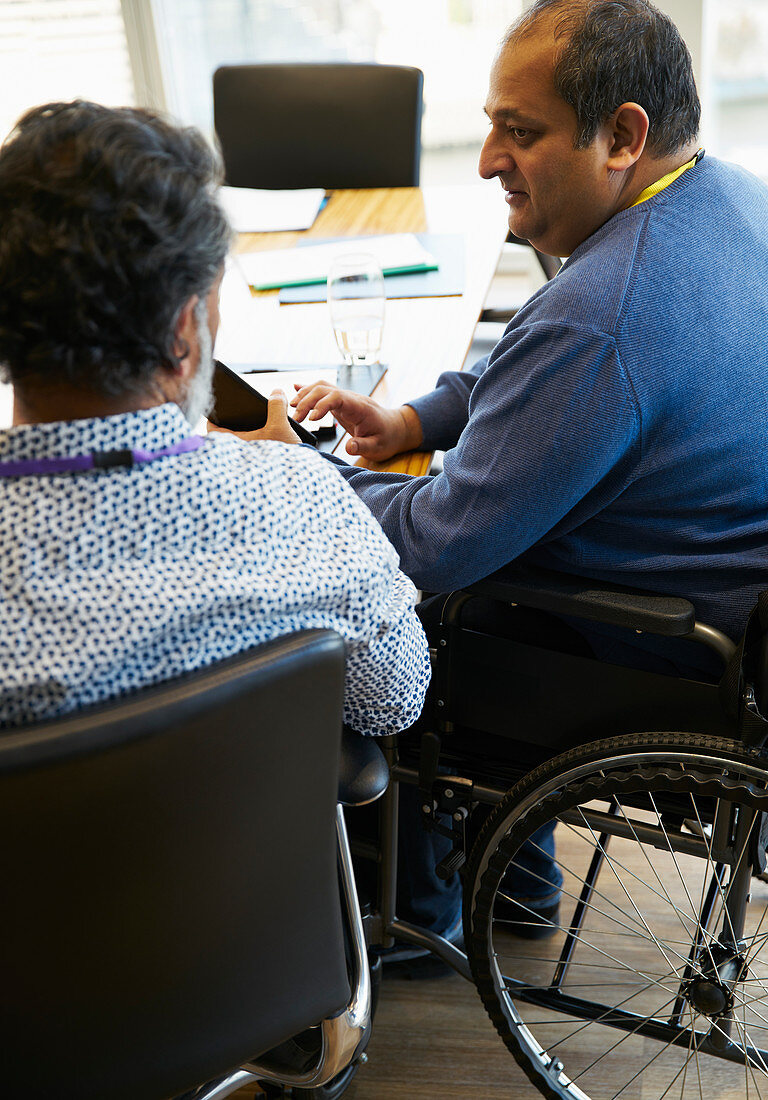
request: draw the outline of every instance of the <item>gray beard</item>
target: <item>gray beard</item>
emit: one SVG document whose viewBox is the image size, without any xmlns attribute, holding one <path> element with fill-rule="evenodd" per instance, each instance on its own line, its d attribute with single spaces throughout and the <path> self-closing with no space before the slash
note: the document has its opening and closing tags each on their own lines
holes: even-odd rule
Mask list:
<svg viewBox="0 0 768 1100">
<path fill-rule="evenodd" d="M 185 395 L 180 402 L 180 407 L 191 427 L 196 428 L 201 419 L 207 416 L 213 406 L 213 391 L 212 386 L 214 370 L 214 363 L 212 353 L 212 341 L 208 323 L 208 311 L 206 299 L 201 297 L 192 311 L 195 319 L 199 354 L 199 360 L 195 374 L 188 384 Z"/>
</svg>

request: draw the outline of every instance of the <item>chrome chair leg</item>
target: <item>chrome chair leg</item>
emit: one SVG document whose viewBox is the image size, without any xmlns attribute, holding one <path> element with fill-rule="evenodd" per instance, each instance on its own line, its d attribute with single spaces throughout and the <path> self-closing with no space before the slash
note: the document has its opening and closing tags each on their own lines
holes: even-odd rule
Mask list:
<svg viewBox="0 0 768 1100">
<path fill-rule="evenodd" d="M 340 880 L 351 947 L 350 999 L 345 1009 L 336 1016 L 322 1021 L 318 1025 L 319 1051 L 312 1066 L 304 1071 L 296 1071 L 281 1066 L 266 1055 L 259 1060 L 242 1066 L 242 1071 L 248 1075 L 240 1084 L 253 1080 L 276 1082 L 291 1087 L 311 1088 L 324 1085 L 349 1065 L 365 1039 L 370 1026 L 371 1010 L 371 983 L 361 913 L 356 889 L 343 808 L 338 805 L 336 822 Z M 218 1090 L 199 1098 L 205 1100 L 226 1096 L 228 1092 Z"/>
</svg>

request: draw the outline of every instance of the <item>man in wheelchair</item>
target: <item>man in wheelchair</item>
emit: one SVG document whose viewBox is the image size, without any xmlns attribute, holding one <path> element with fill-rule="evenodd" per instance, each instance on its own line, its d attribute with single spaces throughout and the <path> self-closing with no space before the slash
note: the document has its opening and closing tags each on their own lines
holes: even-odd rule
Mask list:
<svg viewBox="0 0 768 1100">
<path fill-rule="evenodd" d="M 768 189 L 754 175 L 705 155 L 697 140 L 700 110 L 688 50 L 671 21 L 645 0 L 539 0 L 508 30 L 492 67 L 486 110 L 490 128 L 479 162 L 481 176 L 500 180 L 513 233 L 565 261 L 557 275 L 517 313 L 491 355 L 464 373 L 442 375 L 434 392 L 393 410 L 324 385 L 305 388 L 294 399 L 298 419 L 332 410 L 350 435 L 348 453 L 379 461 L 412 448 L 446 450 L 442 473 L 417 479 L 353 466 L 342 471 L 396 546 L 405 572 L 427 593 L 443 593 L 420 608 L 437 659 L 429 727 L 442 735 L 441 754 L 429 739 L 417 770 L 396 762 L 395 776 L 419 785 L 414 814 L 434 826 L 440 813 L 460 835 L 467 805 L 497 802 L 530 766 L 541 765 L 494 811 L 476 844 L 466 877 L 465 925 L 472 968 L 494 1021 L 530 1076 L 551 1096 L 607 1096 L 602 1055 L 569 1079 L 559 1056 L 517 1008 L 524 1000 L 546 1021 L 569 1008 L 628 1049 L 627 1037 L 658 1039 L 668 1047 L 688 1054 L 652 1096 L 686 1091 L 707 1076 L 699 1055 L 715 1052 L 738 1068 L 734 1095 L 762 1095 L 758 1081 L 768 1074 L 764 1016 L 751 1008 L 764 992 L 757 958 L 768 924 L 759 917 L 744 934 L 750 874 L 763 868 L 763 779 L 755 761 L 714 736 L 735 734 L 714 687 L 764 583 L 768 561 L 768 476 L 762 452 L 768 388 Z M 615 893 L 605 892 L 592 950 L 567 998 L 562 982 L 599 906 L 597 876 L 603 864 L 631 915 L 619 918 Z M 572 745 L 638 730 L 632 751 L 609 742 L 581 758 Z M 639 843 L 644 864 L 605 856 L 607 837 L 615 845 Z M 525 973 L 536 952 L 554 954 L 555 977 Z M 552 935 L 543 946 L 509 947 L 509 932 Z M 642 910 L 649 898 L 671 917 L 662 935 Z M 631 956 L 637 940 L 655 950 L 662 972 Z M 551 856 L 554 830 L 583 853 Z M 560 750 L 576 752 L 563 777 L 563 756 L 551 773 L 545 761 Z M 647 729 L 675 730 L 675 735 L 640 738 Z M 515 963 L 506 971 L 496 932 Z M 512 748 L 500 746 L 497 735 L 505 723 Z"/>
<path fill-rule="evenodd" d="M 350 432 L 348 452 L 379 460 L 415 448 L 446 450 L 443 472 L 421 479 L 352 467 L 341 470 L 381 523 L 400 555 L 402 568 L 424 592 L 449 592 L 517 561 L 691 598 L 699 617 L 737 638 L 762 584 L 767 560 L 766 474 L 762 457 L 768 306 L 763 277 L 768 246 L 768 190 L 757 178 L 698 149 L 699 106 L 688 50 L 670 20 L 644 0 L 539 0 L 509 29 L 493 65 L 486 107 L 490 129 L 478 164 L 482 177 L 499 179 L 509 210 L 509 229 L 548 254 L 567 257 L 560 270 L 515 316 L 491 355 L 463 373 L 443 374 L 433 392 L 394 410 L 324 385 L 305 388 L 295 400 L 297 418 L 332 408 Z M 717 674 L 708 654 L 654 642 L 653 653 Z M 611 656 L 617 645 L 613 632 L 602 630 L 589 638 L 601 656 Z"/>
<path fill-rule="evenodd" d="M 645 0 L 538 1 L 509 29 L 493 64 L 486 107 L 490 128 L 479 162 L 480 175 L 501 181 L 512 231 L 548 254 L 567 257 L 557 275 L 516 314 L 491 356 L 461 374 L 443 374 L 434 392 L 391 411 L 368 399 L 321 385 L 302 390 L 294 402 L 298 419 L 332 410 L 350 434 L 348 452 L 379 460 L 412 448 L 446 449 L 443 472 L 420 479 L 351 467 L 341 471 L 379 520 L 398 551 L 404 571 L 426 592 L 445 592 L 470 584 L 514 562 L 686 597 L 700 619 L 736 639 L 764 581 L 768 556 L 767 478 L 761 451 L 765 421 L 768 302 L 763 281 L 768 255 L 768 190 L 757 178 L 706 155 L 697 142 L 700 109 L 688 51 L 673 23 Z M 653 671 L 718 678 L 718 657 L 704 645 L 572 618 L 558 629 L 561 647 Z M 520 634 L 519 613 L 477 600 L 465 608 L 465 621 L 493 632 Z M 421 609 L 433 638 L 440 609 Z"/>
</svg>

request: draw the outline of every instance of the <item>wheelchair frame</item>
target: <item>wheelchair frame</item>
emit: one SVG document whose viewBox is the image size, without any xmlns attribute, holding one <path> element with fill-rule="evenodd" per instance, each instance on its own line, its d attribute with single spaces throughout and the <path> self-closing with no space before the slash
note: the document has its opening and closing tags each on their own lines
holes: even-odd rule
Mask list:
<svg viewBox="0 0 768 1100">
<path fill-rule="evenodd" d="M 544 717 L 524 701 L 519 726 L 502 742 L 498 735 L 510 721 L 506 699 L 492 700 L 474 681 L 501 641 L 460 627 L 462 607 L 475 596 L 704 643 L 727 664 L 737 647 L 723 633 L 696 622 L 691 603 L 561 576 L 529 572 L 511 581 L 498 575 L 447 598 L 434 651 L 434 722 L 422 734 L 418 759 L 410 757 L 405 739 L 382 738 L 392 780 L 381 805 L 380 912 L 367 920 L 369 940 L 388 948 L 396 939 L 432 952 L 477 986 L 496 1028 L 532 1082 L 545 1096 L 600 1100 L 627 1094 L 631 1081 L 614 1090 L 583 1091 L 580 1082 L 588 1071 L 571 1076 L 556 1052 L 540 1045 L 518 1013 L 521 1004 L 554 1011 L 617 1034 L 620 1042 L 634 1039 L 687 1050 L 686 1068 L 707 1054 L 742 1068 L 747 1095 L 768 1093 L 768 1038 L 753 1045 L 736 1012 L 749 1009 L 744 989 L 762 941 L 759 924 L 749 950 L 744 944 L 745 915 L 752 876 L 764 869 L 768 829 L 768 771 L 760 750 L 739 745 L 736 721 L 721 711 L 717 686 L 618 667 L 503 639 L 498 664 L 524 681 L 537 672 L 543 683 L 567 683 Z M 590 920 L 600 907 L 601 877 L 617 869 L 607 846 L 626 842 L 653 850 L 661 861 L 698 859 L 706 872 L 706 886 L 685 920 L 693 926 L 688 948 L 678 947 L 663 988 L 673 994 L 667 1019 L 567 993 L 569 973 L 588 964 L 578 962 Z M 557 804 L 556 821 L 586 840 L 592 853 L 580 889 L 573 889 L 574 913 L 560 928 L 553 977 L 545 987 L 505 974 L 495 962 L 494 939 L 504 939 L 504 921 L 494 913 L 507 899 L 502 888 L 504 873 L 532 831 L 543 793 Z M 453 853 L 442 862 L 445 875 L 464 866 L 466 955 L 442 938 L 397 918 L 398 784 L 418 785 L 424 825 L 453 838 Z M 496 807 L 469 851 L 467 825 L 479 805 Z M 575 684 L 586 714 L 562 732 Z M 687 1069 L 666 1086 L 672 1095 L 686 1096 Z M 608 800 L 603 808 L 568 799 L 589 794 Z M 678 819 L 679 799 L 686 800 L 689 816 Z M 671 734 L 645 734 L 647 730 L 673 730 Z M 659 878 L 658 895 L 668 892 Z"/>
</svg>

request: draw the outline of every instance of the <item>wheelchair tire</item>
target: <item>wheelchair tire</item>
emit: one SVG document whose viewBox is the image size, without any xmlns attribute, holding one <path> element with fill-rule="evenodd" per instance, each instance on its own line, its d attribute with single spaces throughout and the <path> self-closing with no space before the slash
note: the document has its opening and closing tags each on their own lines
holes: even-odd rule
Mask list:
<svg viewBox="0 0 768 1100">
<path fill-rule="evenodd" d="M 499 802 L 475 841 L 467 872 L 470 919 L 466 932 L 470 965 L 488 1014 L 521 1068 L 545 1097 L 575 1100 L 674 1100 L 768 1096 L 768 888 L 751 876 L 761 869 L 768 837 L 768 758 L 732 740 L 680 733 L 617 736 L 561 754 L 526 776 Z M 541 920 L 530 908 L 522 920 L 505 890 L 522 845 L 549 820 L 556 823 L 556 860 L 564 877 L 559 914 L 546 923 L 545 938 L 521 938 L 509 931 L 542 933 Z M 592 893 L 584 898 L 591 868 Z M 582 923 L 574 923 L 581 898 Z"/>
</svg>

